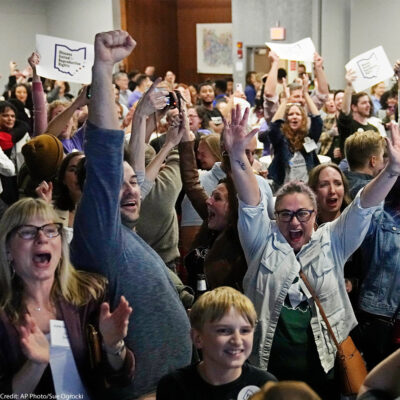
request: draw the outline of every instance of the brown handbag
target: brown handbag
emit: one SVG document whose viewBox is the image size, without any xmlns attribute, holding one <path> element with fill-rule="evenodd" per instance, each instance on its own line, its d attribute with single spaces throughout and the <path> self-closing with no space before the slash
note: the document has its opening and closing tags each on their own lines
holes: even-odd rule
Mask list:
<svg viewBox="0 0 400 400">
<path fill-rule="evenodd" d="M 338 342 L 319 300 L 316 294 L 307 279 L 303 271 L 300 271 L 300 276 L 313 298 L 327 327 L 328 331 L 332 338 L 337 348 L 337 355 L 336 359 L 340 376 L 341 384 L 341 390 L 342 394 L 347 396 L 357 394 L 367 375 L 367 371 L 365 363 L 360 353 L 356 347 L 351 337 L 349 336 L 341 343 Z"/>
<path fill-rule="evenodd" d="M 92 369 L 96 369 L 100 366 L 102 358 L 102 351 L 99 333 L 95 327 L 91 324 L 87 324 L 86 331 L 88 347 L 89 351 L 90 365 Z"/>
</svg>

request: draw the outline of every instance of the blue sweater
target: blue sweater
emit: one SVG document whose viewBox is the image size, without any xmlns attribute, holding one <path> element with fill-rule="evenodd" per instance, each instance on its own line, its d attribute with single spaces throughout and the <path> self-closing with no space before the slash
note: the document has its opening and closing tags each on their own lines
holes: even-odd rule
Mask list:
<svg viewBox="0 0 400 400">
<path fill-rule="evenodd" d="M 190 326 L 186 313 L 173 284 L 169 278 L 165 264 L 155 251 L 150 247 L 133 231 L 122 225 L 120 216 L 119 195 L 123 177 L 123 150 L 124 135 L 122 131 L 102 130 L 88 124 L 85 141 L 86 165 L 87 172 L 83 195 L 76 214 L 74 226 L 74 236 L 71 246 L 71 254 L 74 265 L 87 271 L 100 273 L 109 279 L 109 293 L 112 310 L 118 303 L 122 294 L 126 297 L 133 309 L 126 341 L 136 357 L 136 371 L 133 383 L 127 388 L 119 389 L 118 393 L 110 394 L 109 398 L 131 399 L 155 390 L 159 379 L 167 373 L 190 363 L 191 355 Z"/>
</svg>

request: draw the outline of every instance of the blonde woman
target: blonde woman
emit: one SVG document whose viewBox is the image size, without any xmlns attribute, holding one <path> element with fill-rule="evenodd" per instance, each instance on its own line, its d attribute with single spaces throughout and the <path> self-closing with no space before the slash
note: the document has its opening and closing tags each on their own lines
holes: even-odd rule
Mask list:
<svg viewBox="0 0 400 400">
<path fill-rule="evenodd" d="M 32 393 L 36 394 L 83 393 L 85 399 L 95 399 L 104 398 L 105 380 L 109 383 L 130 383 L 134 369 L 134 355 L 126 348 L 123 340 L 126 335 L 131 309 L 127 301 L 122 296 L 118 306 L 111 313 L 108 303 L 103 302 L 107 283 L 104 277 L 75 270 L 69 262 L 68 244 L 52 207 L 42 200 L 27 198 L 17 202 L 6 211 L 0 222 L 0 392 L 12 394 Z M 94 371 L 90 363 L 89 348 L 86 340 L 88 323 L 100 332 L 103 347 L 101 364 Z M 57 347 L 56 337 L 62 338 L 62 347 Z M 68 373 L 68 380 L 58 378 Z M 60 361 L 60 350 L 65 362 Z"/>
</svg>

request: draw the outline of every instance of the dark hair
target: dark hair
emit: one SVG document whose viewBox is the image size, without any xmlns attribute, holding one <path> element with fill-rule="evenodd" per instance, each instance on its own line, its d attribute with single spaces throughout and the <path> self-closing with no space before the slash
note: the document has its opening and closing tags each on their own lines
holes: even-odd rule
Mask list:
<svg viewBox="0 0 400 400">
<path fill-rule="evenodd" d="M 10 98 L 17 99 L 15 92 L 18 87 L 23 87 L 26 89 L 27 93 L 27 98 L 24 104 L 25 107 L 31 110 L 33 109 L 33 106 L 32 93 L 30 85 L 25 83 L 18 83 L 12 87 L 11 92 Z"/>
<path fill-rule="evenodd" d="M 277 76 L 279 80 L 283 78 L 286 78 L 287 76 L 287 71 L 283 68 L 279 68 L 277 72 Z"/>
<path fill-rule="evenodd" d="M 55 183 L 55 192 L 56 190 L 54 205 L 61 210 L 73 211 L 76 205 L 72 199 L 70 195 L 68 187 L 64 183 L 64 178 L 69 164 L 72 159 L 78 156 L 84 155 L 84 153 L 78 151 L 69 153 L 63 160 L 59 168 L 57 176 Z M 79 163 L 82 161 L 81 159 Z"/>
<path fill-rule="evenodd" d="M 225 93 L 227 89 L 227 84 L 226 80 L 216 80 L 215 83 L 215 89 L 218 89 L 220 92 Z"/>
<path fill-rule="evenodd" d="M 17 112 L 17 110 L 14 105 L 7 101 L 0 101 L 0 113 L 2 113 L 8 108 L 9 108 L 14 111 L 15 115 Z"/>
<path fill-rule="evenodd" d="M 213 87 L 213 82 L 211 81 L 207 81 L 200 83 L 198 86 L 198 92 L 200 92 L 201 88 L 205 86 L 209 86 Z"/>
<path fill-rule="evenodd" d="M 63 82 L 65 87 L 64 94 L 69 93 L 70 91 L 70 86 L 68 82 L 66 81 L 61 81 Z M 51 89 L 53 89 L 55 85 L 56 80 L 52 80 L 51 83 Z"/>
<path fill-rule="evenodd" d="M 139 86 L 149 77 L 145 74 L 139 74 L 136 79 L 137 86 Z"/>
<path fill-rule="evenodd" d="M 357 106 L 358 102 L 360 98 L 365 96 L 369 97 L 368 93 L 364 92 L 360 92 L 352 95 L 351 101 L 351 105 Z"/>
<path fill-rule="evenodd" d="M 211 120 L 207 109 L 203 106 L 197 106 L 195 107 L 194 107 L 197 113 L 198 117 L 202 120 L 201 127 L 203 129 L 208 129 L 209 127 L 210 120 Z"/>
<path fill-rule="evenodd" d="M 251 76 L 254 74 L 256 74 L 256 71 L 248 71 L 246 74 L 245 81 L 246 79 L 246 85 L 253 85 L 251 81 Z"/>
<path fill-rule="evenodd" d="M 334 100 L 335 100 L 337 95 L 341 93 L 344 93 L 344 90 L 340 89 L 335 91 L 334 92 Z"/>
</svg>

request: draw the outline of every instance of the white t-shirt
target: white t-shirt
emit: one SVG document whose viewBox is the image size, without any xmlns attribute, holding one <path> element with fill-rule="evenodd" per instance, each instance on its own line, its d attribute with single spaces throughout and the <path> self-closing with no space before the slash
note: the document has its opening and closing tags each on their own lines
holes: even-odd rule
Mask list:
<svg viewBox="0 0 400 400">
<path fill-rule="evenodd" d="M 289 161 L 288 165 L 286 168 L 285 180 L 284 183 L 286 183 L 295 180 L 300 180 L 306 183 L 308 182 L 308 173 L 306 163 L 304 157 L 300 151 L 296 151 L 293 156 Z"/>
</svg>

